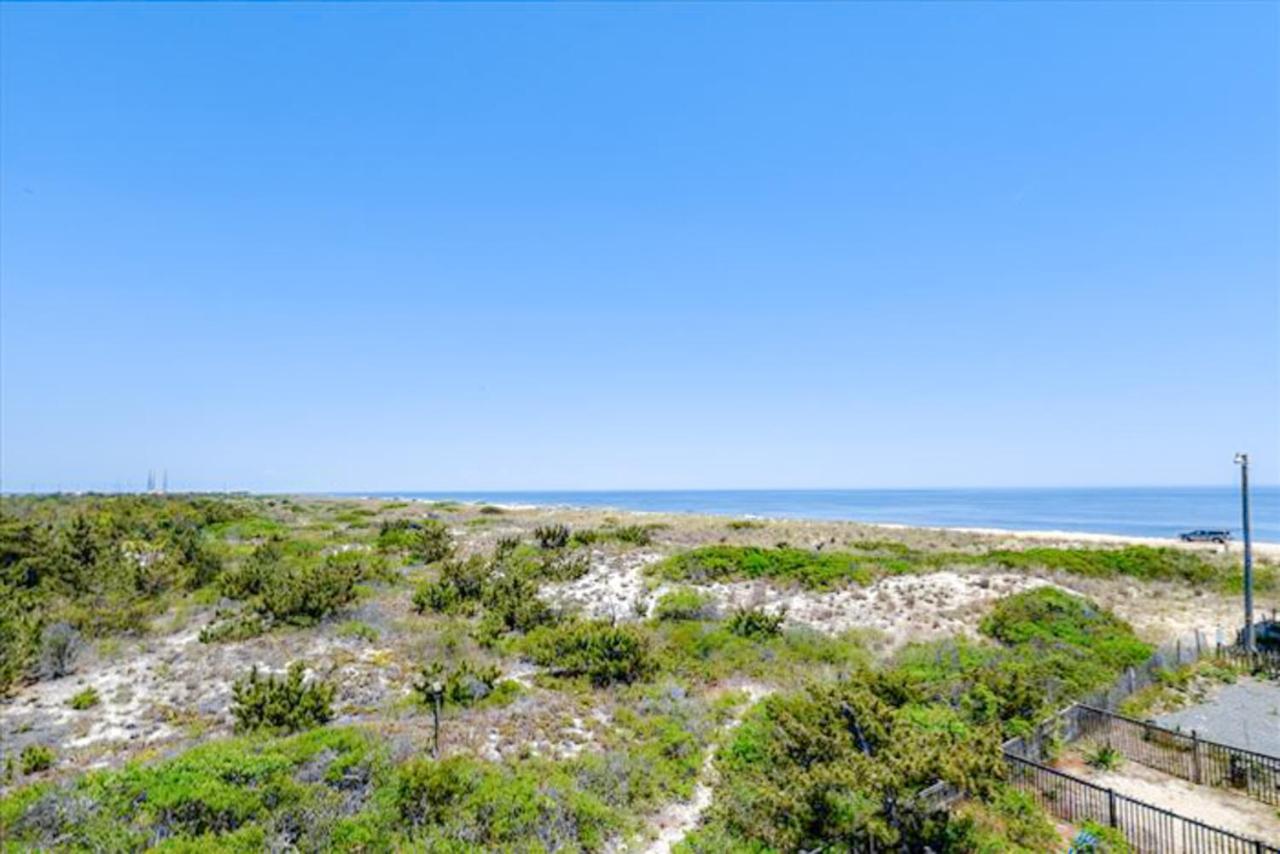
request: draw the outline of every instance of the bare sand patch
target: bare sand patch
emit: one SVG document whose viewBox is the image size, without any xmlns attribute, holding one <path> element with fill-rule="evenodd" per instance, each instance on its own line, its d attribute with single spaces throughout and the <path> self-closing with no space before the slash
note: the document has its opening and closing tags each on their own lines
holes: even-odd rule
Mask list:
<svg viewBox="0 0 1280 854">
<path fill-rule="evenodd" d="M 1226 830 L 1264 840 L 1280 840 L 1280 819 L 1275 808 L 1222 788 L 1197 785 L 1129 761 L 1114 771 L 1100 771 L 1089 766 L 1077 755 L 1073 754 L 1058 764 L 1062 770 L 1129 797 Z"/>
</svg>

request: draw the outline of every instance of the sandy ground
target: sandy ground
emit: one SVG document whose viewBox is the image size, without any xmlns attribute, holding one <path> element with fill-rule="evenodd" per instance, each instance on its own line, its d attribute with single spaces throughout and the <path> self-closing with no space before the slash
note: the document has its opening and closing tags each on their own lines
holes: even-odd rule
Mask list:
<svg viewBox="0 0 1280 854">
<path fill-rule="evenodd" d="M 1065 771 L 1139 801 L 1161 807 L 1219 828 L 1273 843 L 1280 838 L 1280 818 L 1276 808 L 1221 788 L 1197 785 L 1129 761 L 1114 771 L 1103 772 L 1086 765 L 1077 755 L 1063 760 L 1059 767 Z"/>
<path fill-rule="evenodd" d="M 1162 726 L 1196 732 L 1203 738 L 1274 756 L 1280 756 L 1280 683 L 1243 677 L 1238 683 L 1220 686 L 1207 702 L 1192 706 L 1158 717 L 1155 721 Z"/>
</svg>

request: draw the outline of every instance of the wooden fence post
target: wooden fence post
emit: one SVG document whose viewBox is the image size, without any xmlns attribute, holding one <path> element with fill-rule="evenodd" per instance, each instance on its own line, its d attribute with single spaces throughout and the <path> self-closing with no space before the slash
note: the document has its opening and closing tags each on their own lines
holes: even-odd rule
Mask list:
<svg viewBox="0 0 1280 854">
<path fill-rule="evenodd" d="M 1116 799 L 1116 794 L 1114 789 L 1108 789 L 1109 826 L 1116 829 L 1118 826 Z"/>
<path fill-rule="evenodd" d="M 1194 781 L 1197 785 L 1202 783 L 1202 772 L 1200 750 L 1200 744 L 1197 731 L 1193 729 L 1191 734 L 1192 736 L 1193 760 Z"/>
</svg>

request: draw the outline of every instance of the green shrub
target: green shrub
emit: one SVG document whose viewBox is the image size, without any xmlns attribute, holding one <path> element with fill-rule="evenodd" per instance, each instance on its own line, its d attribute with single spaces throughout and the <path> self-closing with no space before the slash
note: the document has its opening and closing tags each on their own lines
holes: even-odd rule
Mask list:
<svg viewBox="0 0 1280 854">
<path fill-rule="evenodd" d="M 564 548 L 568 543 L 571 535 L 570 529 L 564 524 L 550 524 L 536 527 L 533 531 L 533 535 L 540 548 L 547 550 Z"/>
<path fill-rule="evenodd" d="M 659 598 L 654 609 L 654 617 L 661 621 L 704 620 L 715 618 L 715 611 L 713 600 L 705 594 L 690 588 L 679 588 L 668 592 Z"/>
<path fill-rule="evenodd" d="M 759 529 L 765 527 L 764 523 L 758 520 L 746 519 L 736 519 L 727 523 L 728 528 L 735 531 Z"/>
<path fill-rule="evenodd" d="M 74 695 L 68 700 L 67 705 L 74 710 L 81 711 L 97 706 L 100 702 L 100 698 L 98 693 L 94 687 L 89 686 Z"/>
<path fill-rule="evenodd" d="M 994 551 L 985 557 L 1005 567 L 1017 569 L 1038 567 L 1092 577 L 1126 576 L 1143 580 L 1177 580 L 1196 584 L 1207 583 L 1222 574 L 1216 565 L 1207 561 L 1198 553 L 1182 549 L 1166 547 L 1157 548 L 1136 545 L 1117 549 L 1084 549 L 1032 548 L 1016 551 Z"/>
<path fill-rule="evenodd" d="M 1084 821 L 1081 826 L 1081 832 L 1073 842 L 1071 850 L 1074 854 L 1129 854 L 1133 849 L 1121 830 L 1091 821 Z"/>
<path fill-rule="evenodd" d="M 335 690 L 332 685 L 319 681 L 304 683 L 305 667 L 301 661 L 289 665 L 286 675 L 282 679 L 269 675 L 263 679 L 255 666 L 246 678 L 237 681 L 233 686 L 232 712 L 237 733 L 265 729 L 277 732 L 295 732 L 324 724 L 332 718 L 331 705 Z"/>
<path fill-rule="evenodd" d="M 423 519 L 415 532 L 412 550 L 415 559 L 428 564 L 446 560 L 454 555 L 455 547 L 448 527 L 443 521 L 432 519 Z"/>
<path fill-rule="evenodd" d="M 760 608 L 740 608 L 734 610 L 727 622 L 727 627 L 730 632 L 741 637 L 755 639 L 772 637 L 780 634 L 785 620 L 785 611 L 775 614 L 771 614 Z"/>
<path fill-rule="evenodd" d="M 653 538 L 653 531 L 662 526 L 654 524 L 647 525 L 632 525 L 620 526 L 612 525 L 600 528 L 583 529 L 573 532 L 569 542 L 574 545 L 589 545 L 608 541 L 640 546 L 652 544 Z"/>
<path fill-rule="evenodd" d="M 596 798 L 578 789 L 571 778 L 553 764 L 543 763 L 503 767 L 464 757 L 452 757 L 441 761 L 415 760 L 400 768 L 396 776 L 394 800 L 398 816 L 420 850 L 447 850 L 512 851 L 601 850 L 609 833 L 618 828 L 619 818 Z"/>
<path fill-rule="evenodd" d="M 19 756 L 19 769 L 24 776 L 48 770 L 54 764 L 55 756 L 53 749 L 47 746 L 38 744 L 30 744 L 23 749 Z"/>
<path fill-rule="evenodd" d="M 363 622 L 356 620 L 350 620 L 339 626 L 337 632 L 339 637 L 358 639 L 370 642 L 376 642 L 380 636 L 377 629 Z"/>
<path fill-rule="evenodd" d="M 1086 755 L 1086 763 L 1092 767 L 1105 771 L 1115 770 L 1123 764 L 1124 758 L 1121 752 L 1108 743 L 1097 746 Z"/>
<path fill-rule="evenodd" d="M 1053 821 L 1037 803 L 1030 793 L 1002 784 L 990 801 L 968 800 L 953 811 L 955 819 L 948 831 L 947 844 L 943 850 L 969 852 L 1023 854 L 1037 854 L 1061 849 L 1061 840 Z"/>
<path fill-rule="evenodd" d="M 875 577 L 868 559 L 838 552 L 816 552 L 786 547 L 769 549 L 751 546 L 716 545 L 696 549 L 667 559 L 656 566 L 654 572 L 664 578 L 704 583 L 765 578 L 795 582 L 810 588 L 821 589 L 844 583 L 868 584 Z"/>
<path fill-rule="evenodd" d="M 936 812 L 914 800 L 915 793 L 941 779 L 979 798 L 990 798 L 1003 769 L 999 732 L 995 728 L 967 725 L 945 705 L 930 711 L 927 727 L 891 702 L 894 685 L 865 672 L 845 681 L 813 685 L 797 694 L 771 696 L 755 708 L 729 738 L 716 757 L 718 778 L 706 832 L 728 843 L 731 850 L 861 850 L 872 845 L 887 850 L 944 850 L 949 820 L 945 812 Z"/>
<path fill-rule="evenodd" d="M 606 621 L 580 621 L 542 629 L 530 636 L 529 651 L 535 663 L 546 667 L 555 675 L 567 677 L 587 677 L 596 687 L 616 683 L 630 683 L 646 677 L 655 670 L 648 637 L 636 626 L 615 626 Z"/>
<path fill-rule="evenodd" d="M 199 642 L 206 643 L 231 642 L 245 640 L 258 636 L 267 631 L 268 626 L 258 614 L 252 611 L 243 611 L 217 621 L 202 628 L 199 634 Z"/>
<path fill-rule="evenodd" d="M 492 566 L 487 559 L 479 555 L 473 555 L 464 560 L 447 560 L 441 564 L 439 578 L 422 584 L 415 593 L 413 599 L 415 609 L 421 614 L 429 610 L 445 613 L 470 613 L 483 595 L 486 583 L 492 572 Z"/>
<path fill-rule="evenodd" d="M 344 563 L 327 562 L 320 564 L 304 564 L 300 566 L 283 568 L 267 578 L 262 587 L 259 610 L 274 621 L 302 625 L 312 625 L 352 601 L 355 596 L 355 585 L 358 578 L 358 568 Z"/>
<path fill-rule="evenodd" d="M 477 512 L 487 515 L 503 515 L 506 511 L 499 507 L 491 505 L 481 505 Z"/>
<path fill-rule="evenodd" d="M 482 599 L 486 611 L 482 626 L 482 638 L 493 639 L 502 634 L 513 632 L 527 632 L 537 627 L 556 622 L 557 613 L 539 597 L 536 584 L 519 575 L 509 574 L 495 577 L 486 586 Z"/>
<path fill-rule="evenodd" d="M 1143 663 L 1151 656 L 1153 648 L 1138 639 L 1128 625 L 1090 600 L 1047 586 L 1002 598 L 981 625 L 982 632 L 1006 644 L 1015 646 L 1031 644 L 1041 648 L 1068 647 L 1087 651 L 1097 663 L 1114 672 Z"/>
<path fill-rule="evenodd" d="M 442 688 L 442 702 L 447 705 L 469 707 L 493 696 L 502 674 L 496 665 L 476 665 L 466 660 L 449 669 L 437 661 L 421 669 L 419 679 L 414 682 L 413 688 L 420 703 L 429 706 L 433 701 L 433 686 L 439 684 Z"/>
</svg>

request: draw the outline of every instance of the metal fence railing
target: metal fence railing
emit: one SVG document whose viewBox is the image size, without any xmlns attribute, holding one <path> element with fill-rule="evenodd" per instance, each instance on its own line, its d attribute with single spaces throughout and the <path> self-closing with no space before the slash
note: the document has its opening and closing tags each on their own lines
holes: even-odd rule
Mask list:
<svg viewBox="0 0 1280 854">
<path fill-rule="evenodd" d="M 1182 854 L 1280 854 L 1280 849 L 1266 842 L 1239 835 L 1137 800 L 1033 761 L 1011 754 L 1005 754 L 1010 783 L 1031 793 L 1045 810 L 1075 825 L 1091 822 L 1119 830 L 1137 854 Z"/>
<path fill-rule="evenodd" d="M 1100 709 L 1081 705 L 1072 708 L 1074 736 L 1109 745 L 1131 761 L 1198 784 L 1232 789 L 1264 803 L 1280 806 L 1280 758 L 1199 738 L 1195 732 L 1187 733 L 1132 719 Z"/>
</svg>

